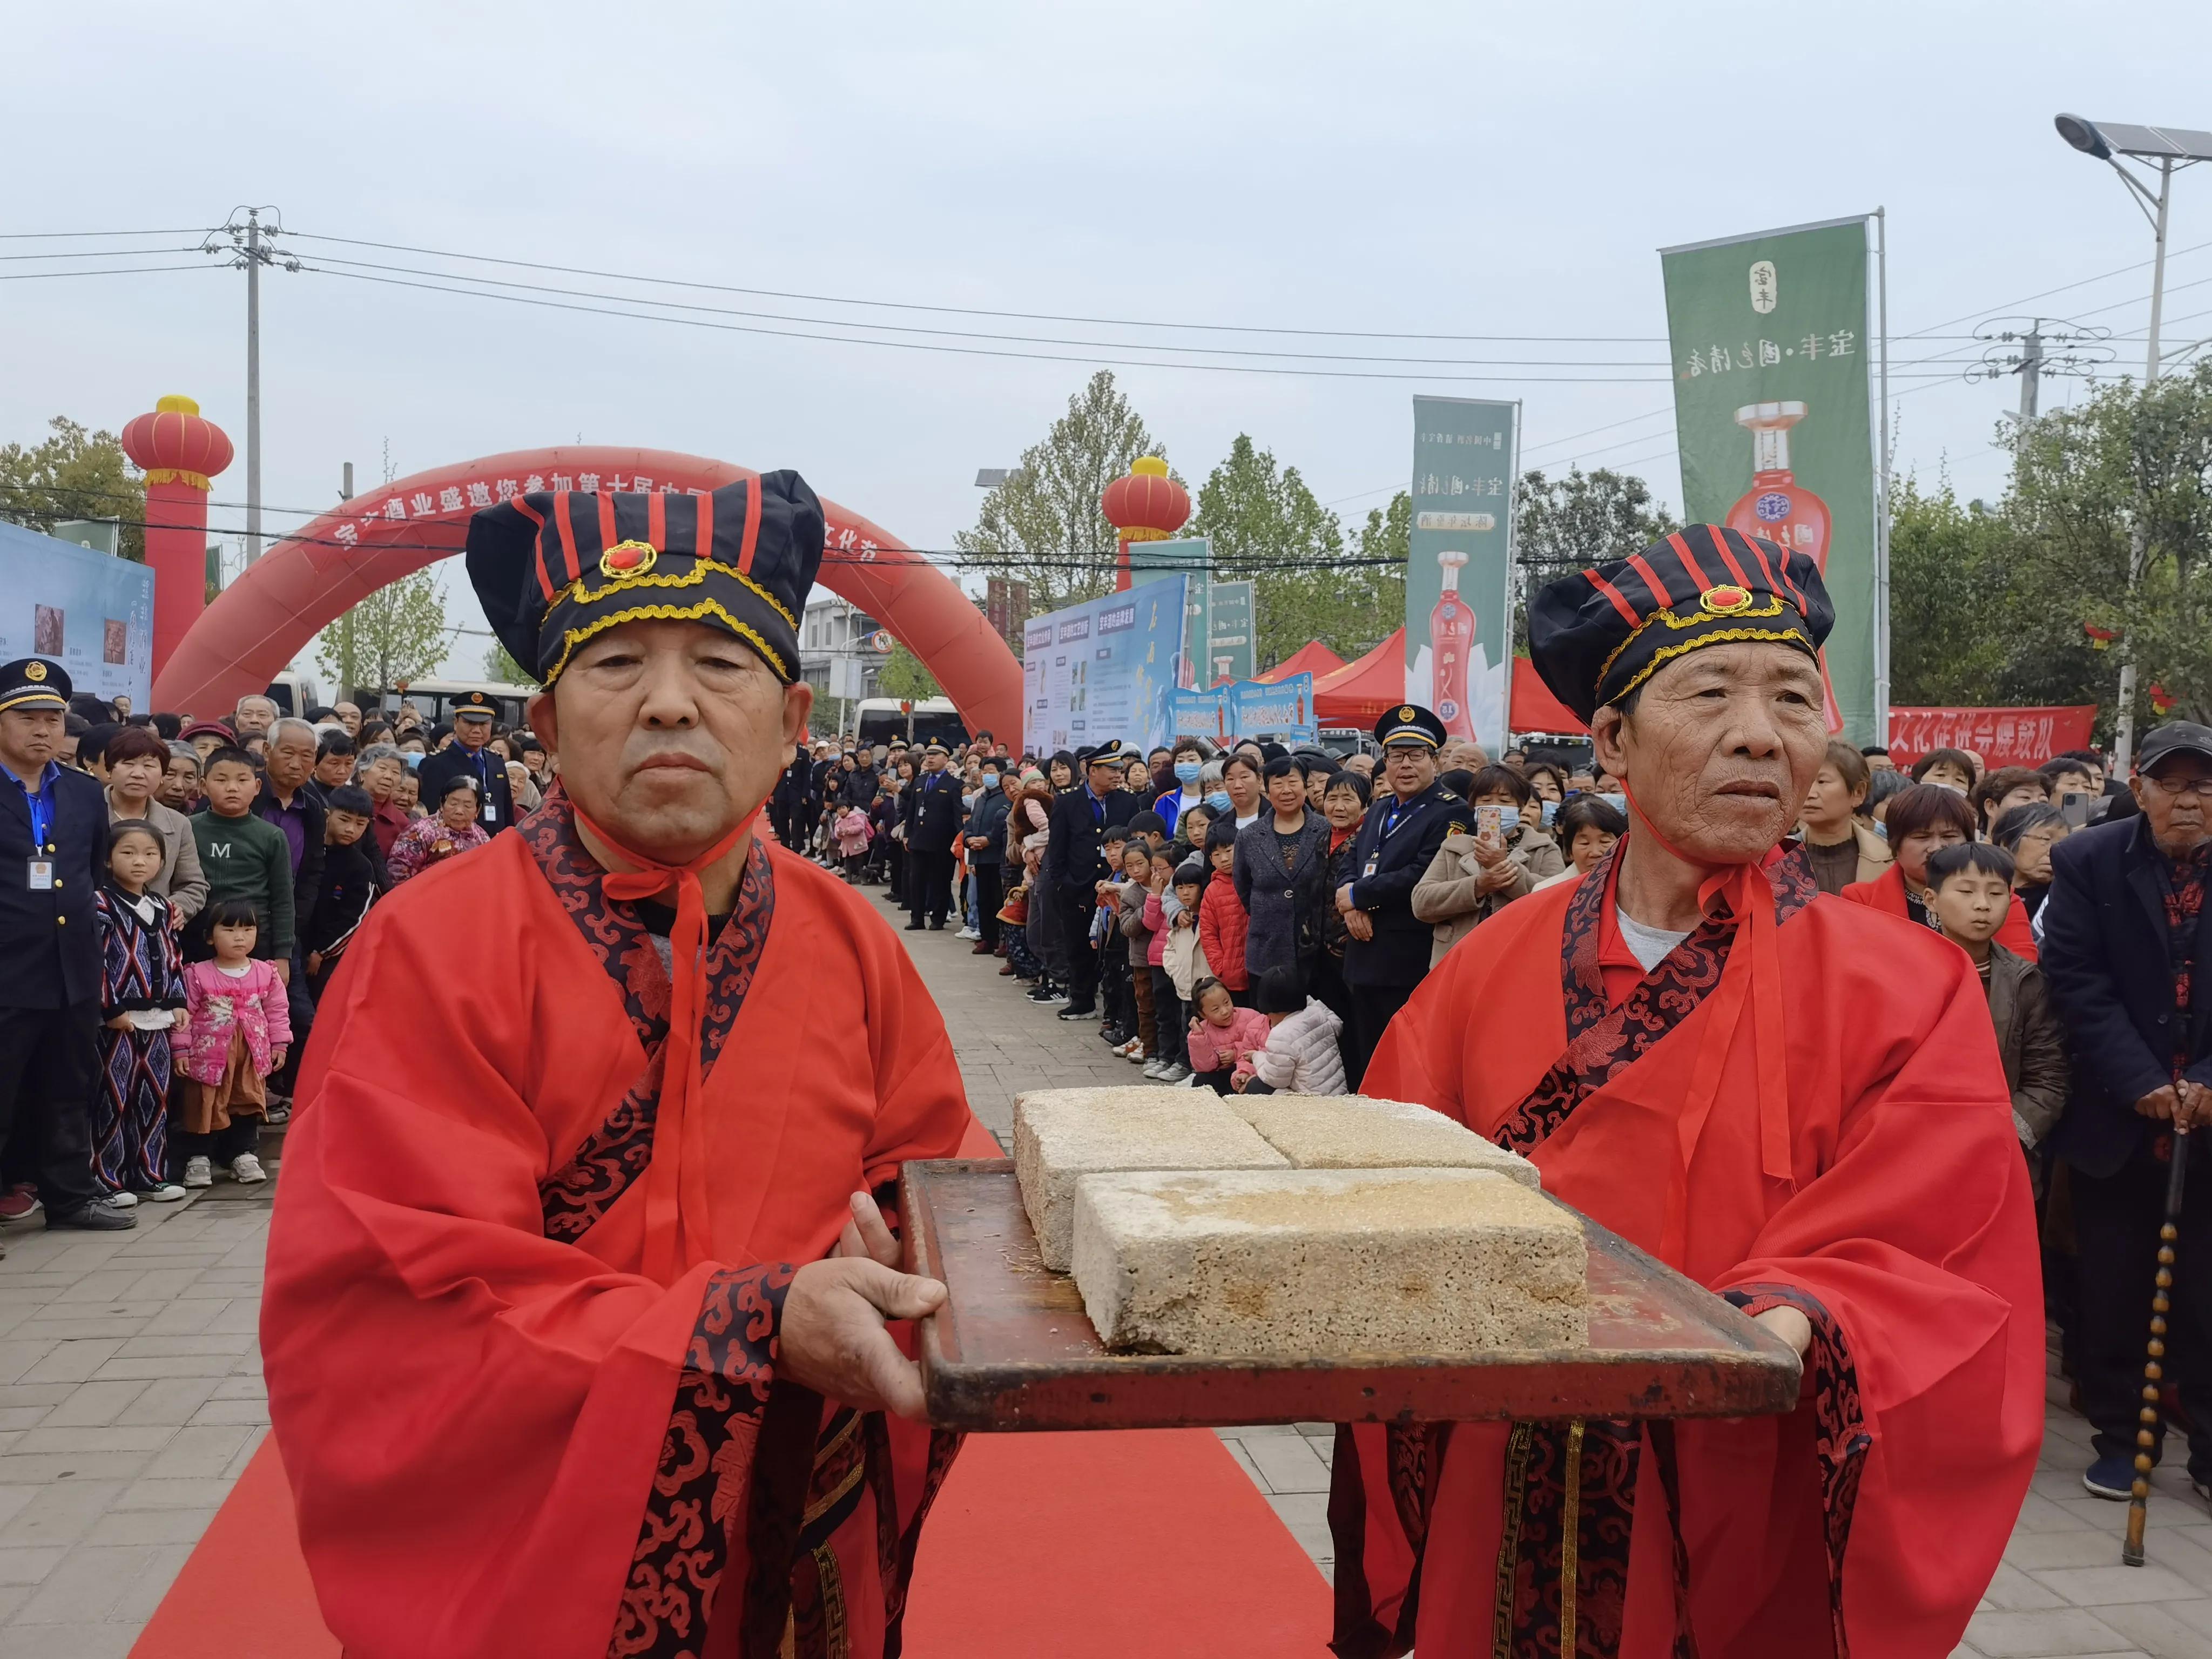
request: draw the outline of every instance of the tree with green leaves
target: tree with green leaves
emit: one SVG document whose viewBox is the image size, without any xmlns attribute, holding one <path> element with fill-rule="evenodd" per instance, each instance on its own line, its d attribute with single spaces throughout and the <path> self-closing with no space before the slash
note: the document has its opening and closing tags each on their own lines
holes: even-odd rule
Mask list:
<svg viewBox="0 0 2212 1659">
<path fill-rule="evenodd" d="M 877 696 L 917 702 L 943 696 L 941 687 L 924 663 L 902 642 L 895 644 L 878 672 Z"/>
<path fill-rule="evenodd" d="M 1564 477 L 1548 477 L 1540 470 L 1522 473 L 1515 483 L 1514 528 L 1515 559 L 1510 584 L 1510 609 L 1514 620 L 1516 652 L 1527 650 L 1525 602 L 1528 591 L 1600 562 L 1624 558 L 1680 526 L 1662 504 L 1655 503 L 1648 483 L 1639 477 L 1598 468 L 1587 474 L 1572 466 Z"/>
<path fill-rule="evenodd" d="M 383 691 L 429 674 L 445 658 L 449 635 L 441 592 L 431 570 L 423 569 L 390 583 L 359 601 L 318 636 L 316 657 L 319 670 L 347 696 L 361 686 Z"/>
<path fill-rule="evenodd" d="M 1202 486 L 1188 533 L 1209 539 L 1217 579 L 1254 580 L 1257 663 L 1262 667 L 1279 662 L 1316 638 L 1347 659 L 1370 647 L 1403 620 L 1403 569 L 1347 562 L 1342 525 L 1334 513 L 1320 504 L 1296 467 L 1282 467 L 1270 451 L 1260 449 L 1248 434 L 1240 434 Z M 1362 537 L 1385 546 L 1390 538 L 1389 513 L 1377 511 Z"/>
<path fill-rule="evenodd" d="M 484 678 L 489 681 L 522 685 L 536 685 L 536 677 L 526 672 L 502 644 L 495 640 L 484 653 L 483 668 Z"/>
<path fill-rule="evenodd" d="M 1103 489 L 1142 455 L 1165 456 L 1109 372 L 1100 370 L 1069 402 L 1067 413 L 1054 422 L 1043 439 L 1024 450 L 1016 468 L 985 496 L 974 529 L 956 533 L 955 541 L 970 570 L 1029 582 L 1033 615 L 1060 608 L 1112 591 L 1118 553 L 1118 533 L 1100 509 Z"/>
<path fill-rule="evenodd" d="M 125 455 L 116 434 L 105 430 L 93 431 L 66 417 L 56 416 L 47 423 L 52 435 L 36 446 L 0 445 L 0 519 L 46 533 L 58 519 L 120 520 L 120 553 L 126 559 L 143 562 L 145 504 L 143 477 Z"/>
</svg>

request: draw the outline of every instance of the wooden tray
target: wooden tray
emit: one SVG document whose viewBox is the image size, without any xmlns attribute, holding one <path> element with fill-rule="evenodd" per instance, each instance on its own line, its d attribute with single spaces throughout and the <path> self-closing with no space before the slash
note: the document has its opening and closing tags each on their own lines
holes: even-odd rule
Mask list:
<svg viewBox="0 0 2212 1659">
<path fill-rule="evenodd" d="M 920 1361 L 933 1425 L 971 1431 L 1232 1425 L 1297 1421 L 1657 1419 L 1778 1413 L 1791 1410 L 1799 1398 L 1801 1364 L 1794 1351 L 1729 1305 L 1588 1218 L 1589 1346 L 1572 1350 L 1497 1352 L 1441 1360 L 1407 1355 L 1330 1362 L 1278 1358 L 1242 1360 L 1109 1352 L 1099 1342 L 1072 1278 L 1044 1269 L 1010 1159 L 908 1162 L 901 1176 L 908 1268 L 947 1283 L 947 1304 L 921 1324 Z"/>
</svg>

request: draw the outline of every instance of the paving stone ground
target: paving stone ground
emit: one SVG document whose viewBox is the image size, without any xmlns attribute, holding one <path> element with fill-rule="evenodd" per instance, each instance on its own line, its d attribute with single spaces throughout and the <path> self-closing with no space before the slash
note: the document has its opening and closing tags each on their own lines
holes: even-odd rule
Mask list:
<svg viewBox="0 0 2212 1659">
<path fill-rule="evenodd" d="M 142 1207 L 137 1231 L 110 1235 L 48 1234 L 35 1224 L 8 1230 L 0 1271 L 0 1659 L 120 1659 L 268 1430 L 256 1334 L 271 1184 L 252 1190 L 223 1184 L 182 1206 Z M 2118 1565 L 2124 1506 L 2089 1498 L 2079 1486 L 2089 1433 L 2052 1373 L 2042 1460 L 2001 1566 L 1954 1659 L 2212 1659 L 2212 1510 L 2191 1493 L 2178 1466 L 2159 1472 L 2144 1569 Z M 902 934 L 945 1015 L 975 1109 L 994 1133 L 1010 1137 L 1012 1098 L 1022 1088 L 1139 1082 L 1138 1068 L 1108 1054 L 1088 1022 L 1059 1023 L 950 932 Z M 1333 1567 L 1325 1512 L 1330 1441 L 1327 1425 L 1293 1425 L 1223 1430 L 1227 1447 L 1324 1573 Z"/>
</svg>

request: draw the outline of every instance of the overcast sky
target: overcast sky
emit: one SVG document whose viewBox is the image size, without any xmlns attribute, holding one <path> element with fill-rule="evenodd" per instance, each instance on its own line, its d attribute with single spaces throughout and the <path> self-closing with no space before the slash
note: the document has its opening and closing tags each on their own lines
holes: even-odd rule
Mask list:
<svg viewBox="0 0 2212 1659">
<path fill-rule="evenodd" d="M 1071 339 L 1224 344 L 1410 356 L 1596 362 L 1598 368 L 1448 366 L 1428 390 L 1525 398 L 1526 465 L 1623 465 L 1678 502 L 1657 247 L 1886 207 L 1899 469 L 1994 495 L 2004 472 L 1990 438 L 2018 387 L 1957 378 L 1980 349 L 1960 339 L 1980 318 L 2033 311 L 2112 326 L 2123 362 L 2139 370 L 2149 273 L 2150 234 L 2115 178 L 2054 136 L 2053 112 L 2212 128 L 2212 7 L 2198 3 L 1805 6 L 1192 3 L 877 5 L 217 5 L 17 6 L 9 14 L 3 233 L 216 226 L 240 204 L 271 204 L 295 231 L 821 296 L 1173 323 L 1497 336 L 1641 337 L 1608 344 L 1265 338 L 881 311 L 691 292 L 671 296 L 722 307 Z M 973 522 L 977 467 L 1010 464 L 1101 361 L 1159 358 L 1132 348 L 964 343 L 1083 361 L 1026 362 L 673 326 L 279 271 L 263 289 L 264 498 L 273 509 L 327 506 L 347 459 L 373 484 L 386 441 L 398 472 L 554 441 L 634 443 L 803 471 L 819 489 L 926 548 Z M 168 391 L 191 393 L 241 447 L 215 499 L 244 497 L 244 276 L 214 270 L 0 283 L 0 441 L 34 441 L 53 414 L 115 428 Z M 1247 431 L 1352 520 L 1406 482 L 1416 381 L 1130 367 L 1116 373 L 1181 472 L 1195 482 Z M 2212 334 L 2211 248 L 2210 168 L 2177 187 L 2167 341 Z M 298 240 L 289 251 L 425 268 L 422 257 Z M 605 289 L 592 280 L 479 267 L 509 279 Z M 477 672 L 484 641 L 462 638 L 452 672 Z M 483 625 L 455 580 L 453 620 Z"/>
</svg>

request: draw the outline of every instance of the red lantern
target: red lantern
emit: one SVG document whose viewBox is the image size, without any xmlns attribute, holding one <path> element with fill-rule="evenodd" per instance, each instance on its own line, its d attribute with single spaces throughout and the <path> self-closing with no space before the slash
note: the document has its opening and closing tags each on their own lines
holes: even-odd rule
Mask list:
<svg viewBox="0 0 2212 1659">
<path fill-rule="evenodd" d="M 119 441 L 128 458 L 145 472 L 146 562 L 155 577 L 152 661 L 156 676 L 204 609 L 208 503 L 212 477 L 230 465 L 234 449 L 222 430 L 200 415 L 198 404 L 186 396 L 167 395 L 158 399 L 155 411 L 136 417 L 125 426 Z"/>
<path fill-rule="evenodd" d="M 1120 532 L 1121 550 L 1117 588 L 1127 589 L 1131 584 L 1128 550 L 1130 544 L 1170 539 L 1189 517 L 1190 503 L 1187 489 L 1170 476 L 1167 465 L 1163 459 L 1147 456 L 1133 462 L 1131 473 L 1108 484 L 1100 501 L 1103 516 Z"/>
<path fill-rule="evenodd" d="M 2177 701 L 2159 684 L 2154 682 L 2147 689 L 2148 699 L 2154 713 L 2162 717 L 2171 712 Z"/>
<path fill-rule="evenodd" d="M 2119 637 L 2118 630 L 2104 628 L 2094 623 L 2084 622 L 2083 632 L 2091 640 L 2094 649 L 2100 651 L 2107 649 L 2112 642 Z"/>
<path fill-rule="evenodd" d="M 119 441 L 129 459 L 145 471 L 148 483 L 183 483 L 204 491 L 211 489 L 211 477 L 224 471 L 234 459 L 234 446 L 222 429 L 201 416 L 195 400 L 172 394 L 158 399 L 156 411 L 134 418 L 124 428 Z"/>
</svg>

